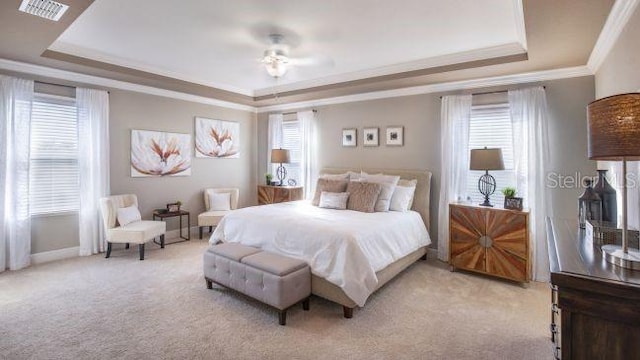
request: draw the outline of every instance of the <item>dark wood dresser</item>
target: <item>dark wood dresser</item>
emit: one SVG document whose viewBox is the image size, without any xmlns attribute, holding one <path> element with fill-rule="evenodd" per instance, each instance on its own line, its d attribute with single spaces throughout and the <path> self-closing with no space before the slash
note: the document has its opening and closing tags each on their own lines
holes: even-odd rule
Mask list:
<svg viewBox="0 0 640 360">
<path fill-rule="evenodd" d="M 640 271 L 627 270 L 608 263 L 603 259 L 600 249 L 584 236 L 584 230 L 579 229 L 577 221 L 561 219 L 547 219 L 547 235 L 551 275 L 552 299 L 551 324 L 552 338 L 556 345 L 555 358 L 568 359 L 640 359 Z"/>
</svg>

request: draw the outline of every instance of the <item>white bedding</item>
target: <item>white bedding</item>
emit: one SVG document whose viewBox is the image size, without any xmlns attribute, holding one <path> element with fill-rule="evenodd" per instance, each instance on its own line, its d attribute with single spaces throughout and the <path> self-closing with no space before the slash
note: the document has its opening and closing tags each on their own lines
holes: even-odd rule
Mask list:
<svg viewBox="0 0 640 360">
<path fill-rule="evenodd" d="M 234 210 L 223 218 L 210 238 L 210 243 L 214 244 L 221 241 L 240 243 L 304 260 L 309 264 L 313 273 L 340 287 L 358 306 L 363 306 L 366 300 L 376 287 L 378 282 L 375 272 L 383 269 L 390 264 L 416 250 L 431 243 L 427 230 L 418 212 L 386 212 L 366 213 L 348 210 L 325 209 L 313 206 L 307 201 L 296 201 Z"/>
</svg>

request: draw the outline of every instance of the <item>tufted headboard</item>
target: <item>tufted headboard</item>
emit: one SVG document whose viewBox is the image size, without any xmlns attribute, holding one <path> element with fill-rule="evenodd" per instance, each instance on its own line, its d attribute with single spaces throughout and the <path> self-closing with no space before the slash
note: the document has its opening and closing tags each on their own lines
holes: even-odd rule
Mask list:
<svg viewBox="0 0 640 360">
<path fill-rule="evenodd" d="M 363 171 L 370 174 L 374 174 L 383 173 L 389 175 L 399 176 L 403 179 L 410 180 L 416 179 L 417 181 L 416 190 L 414 196 L 414 201 L 411 209 L 419 213 L 420 213 L 428 230 L 430 230 L 430 215 L 429 211 L 430 207 L 430 196 L 431 172 L 424 170 L 405 170 L 377 169 L 363 168 L 359 169 L 339 168 L 334 168 L 328 167 L 321 170 L 319 174 L 341 174 L 350 171 L 358 172 Z"/>
</svg>

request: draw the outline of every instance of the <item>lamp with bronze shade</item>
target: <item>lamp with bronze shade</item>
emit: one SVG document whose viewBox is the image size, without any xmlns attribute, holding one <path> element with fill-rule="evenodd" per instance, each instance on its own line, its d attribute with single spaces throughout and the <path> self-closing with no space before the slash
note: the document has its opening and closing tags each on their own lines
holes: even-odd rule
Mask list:
<svg viewBox="0 0 640 360">
<path fill-rule="evenodd" d="M 502 154 L 502 150 L 499 148 L 489 148 L 485 147 L 482 149 L 472 149 L 470 156 L 470 170 L 484 170 L 485 174 L 480 177 L 478 181 L 478 189 L 485 198 L 481 206 L 486 206 L 491 207 L 494 206 L 490 203 L 489 198 L 494 192 L 496 188 L 496 182 L 494 177 L 489 174 L 488 170 L 504 170 L 504 166 Z"/>
<path fill-rule="evenodd" d="M 627 206 L 627 169 L 626 162 L 640 160 L 640 93 L 630 93 L 611 96 L 591 102 L 588 106 L 588 156 L 590 160 L 622 161 L 622 245 L 605 245 L 601 247 L 605 261 L 624 268 L 640 270 L 640 251 L 636 249 L 629 249 L 628 245 Z"/>
<path fill-rule="evenodd" d="M 272 149 L 271 154 L 271 163 L 278 163 L 280 164 L 277 169 L 276 174 L 277 179 L 278 178 L 279 182 L 279 186 L 282 186 L 287 174 L 286 168 L 282 164 L 290 162 L 290 154 L 289 150 L 285 149 Z"/>
</svg>

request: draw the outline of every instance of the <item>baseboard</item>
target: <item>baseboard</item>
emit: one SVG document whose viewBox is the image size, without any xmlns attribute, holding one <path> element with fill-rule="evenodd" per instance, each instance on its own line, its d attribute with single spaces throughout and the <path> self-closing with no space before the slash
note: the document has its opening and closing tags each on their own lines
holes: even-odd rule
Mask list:
<svg viewBox="0 0 640 360">
<path fill-rule="evenodd" d="M 438 250 L 435 248 L 427 247 L 427 256 L 431 258 L 437 258 L 438 256 Z"/>
<path fill-rule="evenodd" d="M 31 264 L 33 265 L 45 263 L 64 259 L 71 258 L 79 256 L 79 246 L 75 246 L 77 247 L 72 247 L 55 250 L 38 253 L 35 254 L 31 254 Z"/>
</svg>

